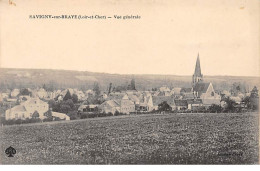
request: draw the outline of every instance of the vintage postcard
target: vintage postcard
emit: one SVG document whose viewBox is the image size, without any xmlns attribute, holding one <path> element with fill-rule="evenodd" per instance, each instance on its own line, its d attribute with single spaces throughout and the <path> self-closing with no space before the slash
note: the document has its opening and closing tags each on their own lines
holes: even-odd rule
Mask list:
<svg viewBox="0 0 260 171">
<path fill-rule="evenodd" d="M 42 164 L 75 165 L 91 165 L 95 164 L 112 165 L 132 164 L 136 165 L 219 164 L 259 164 L 259 138 L 260 40 L 260 0 L 254 0 L 76 0 L 0 0 L 0 165 L 13 165 L 17 164 L 28 165 Z"/>
</svg>

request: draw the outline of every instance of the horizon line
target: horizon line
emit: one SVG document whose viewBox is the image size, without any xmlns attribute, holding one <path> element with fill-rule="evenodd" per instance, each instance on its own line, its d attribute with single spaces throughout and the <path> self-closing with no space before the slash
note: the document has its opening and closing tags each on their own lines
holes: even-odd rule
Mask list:
<svg viewBox="0 0 260 171">
<path fill-rule="evenodd" d="M 65 69 L 61 69 L 45 68 L 18 68 L 4 67 L 0 67 L 0 69 L 13 69 L 30 70 L 51 70 L 62 71 L 66 71 L 83 72 L 87 72 L 101 74 L 119 75 L 126 75 L 130 76 L 133 75 L 131 76 L 137 75 L 135 76 L 148 75 L 165 76 L 191 76 L 194 74 L 188 75 L 182 75 L 166 74 L 129 74 L 115 73 L 103 72 L 99 72 L 84 70 Z M 260 78 L 260 76 L 244 75 L 238 75 L 240 76 L 232 75 L 207 75 L 203 74 L 203 76 L 208 76 L 212 77 L 215 76 L 232 77 L 255 77 Z"/>
</svg>

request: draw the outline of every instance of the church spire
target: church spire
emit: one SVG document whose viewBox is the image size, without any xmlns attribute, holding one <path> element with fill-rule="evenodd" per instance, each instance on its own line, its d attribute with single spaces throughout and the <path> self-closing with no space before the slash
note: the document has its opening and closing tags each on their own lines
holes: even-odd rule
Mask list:
<svg viewBox="0 0 260 171">
<path fill-rule="evenodd" d="M 194 74 L 192 78 L 192 83 L 194 87 L 198 82 L 202 82 L 203 80 L 203 75 L 201 74 L 201 70 L 200 63 L 199 52 L 198 54 L 196 64 Z"/>
<path fill-rule="evenodd" d="M 198 54 L 195 68 L 194 76 L 198 76 L 201 77 L 202 76 L 201 71 L 200 63 L 199 52 Z"/>
</svg>

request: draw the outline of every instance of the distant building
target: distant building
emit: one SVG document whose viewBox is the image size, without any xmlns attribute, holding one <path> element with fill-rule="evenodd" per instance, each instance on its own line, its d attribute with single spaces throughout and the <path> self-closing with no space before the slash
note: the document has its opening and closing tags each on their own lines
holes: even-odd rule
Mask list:
<svg viewBox="0 0 260 171">
<path fill-rule="evenodd" d="M 56 118 L 54 117 L 64 120 L 70 120 L 70 117 L 63 113 L 56 112 L 52 112 L 52 117 L 53 117 Z"/>
<path fill-rule="evenodd" d="M 167 104 L 171 106 L 172 110 L 175 110 L 176 108 L 175 102 L 174 101 L 174 97 L 170 96 L 153 96 L 153 105 L 155 110 L 158 110 L 159 106 L 159 104 L 160 104 L 165 101 L 166 103 L 167 101 Z"/>
<path fill-rule="evenodd" d="M 203 106 L 202 100 L 200 99 L 187 99 L 188 109 L 189 110 L 197 110 L 201 107 Z"/>
<path fill-rule="evenodd" d="M 12 97 L 17 97 L 19 95 L 20 91 L 19 89 L 14 89 L 13 91 L 12 89 L 11 96 Z"/>
<path fill-rule="evenodd" d="M 48 94 L 46 90 L 42 88 L 37 91 L 37 96 L 42 99 L 44 99 L 48 97 Z"/>
<path fill-rule="evenodd" d="M 174 95 L 180 95 L 181 93 L 181 89 L 183 88 L 176 87 L 175 88 L 174 87 L 172 91 L 174 92 Z"/>
<path fill-rule="evenodd" d="M 176 110 L 185 110 L 189 107 L 188 106 L 187 100 L 177 99 L 174 100 L 174 101 L 176 108 Z"/>
<path fill-rule="evenodd" d="M 164 86 L 159 88 L 160 92 L 170 92 L 171 91 L 168 87 Z"/>
<path fill-rule="evenodd" d="M 181 88 L 180 94 L 183 96 L 183 99 L 194 99 L 193 88 Z"/>
<path fill-rule="evenodd" d="M 213 104 L 220 105 L 221 96 L 216 93 L 215 92 L 212 83 L 207 83 L 199 82 L 201 83 L 197 83 L 193 89 L 194 94 L 195 98 L 203 100 L 202 101 L 204 106 L 209 106 Z"/>
<path fill-rule="evenodd" d="M 130 101 L 127 95 L 125 95 L 122 99 L 120 105 L 120 112 L 122 113 L 129 114 L 133 112 L 135 112 L 135 105 L 133 101 L 132 103 L 131 99 Z"/>
<path fill-rule="evenodd" d="M 78 112 L 97 112 L 98 110 L 99 105 L 89 104 L 81 104 L 78 109 Z"/>
<path fill-rule="evenodd" d="M 209 106 L 213 104 L 221 105 L 220 104 L 221 96 L 216 93 L 213 87 L 212 83 L 207 83 L 203 82 L 203 76 L 201 72 L 200 62 L 199 55 L 198 55 L 195 68 L 195 71 L 193 75 L 192 80 L 194 98 L 197 99 L 201 99 L 204 106 L 208 107 Z"/>
<path fill-rule="evenodd" d="M 115 114 L 117 112 L 115 111 L 120 112 L 120 104 L 115 100 L 109 100 L 104 102 L 99 106 L 99 109 L 102 111 L 100 112 L 109 113 Z"/>
<path fill-rule="evenodd" d="M 31 118 L 34 112 L 38 112 L 39 113 L 39 117 L 40 119 L 44 119 L 45 118 L 44 113 L 48 111 L 49 109 L 49 104 L 43 101 L 38 98 L 31 98 L 24 102 L 19 105 L 16 106 L 10 109 L 6 110 L 5 115 L 6 120 L 13 119 L 22 119 Z"/>
<path fill-rule="evenodd" d="M 143 95 L 139 96 L 140 101 L 139 106 L 137 104 L 137 110 L 142 111 L 148 112 L 153 110 L 154 108 L 153 103 L 153 99 L 151 95 L 152 94 L 144 94 L 146 93 L 142 94 Z"/>
</svg>

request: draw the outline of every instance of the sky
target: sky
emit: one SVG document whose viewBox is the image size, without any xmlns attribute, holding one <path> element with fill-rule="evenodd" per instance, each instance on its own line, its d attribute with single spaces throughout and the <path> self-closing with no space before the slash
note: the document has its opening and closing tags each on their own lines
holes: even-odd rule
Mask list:
<svg viewBox="0 0 260 171">
<path fill-rule="evenodd" d="M 8 0 L 0 0 L 0 67 L 7 68 L 25 68 L 58 69 L 125 74 L 146 74 L 193 75 L 197 56 L 199 52 L 202 72 L 205 75 L 259 76 L 260 57 L 259 12 L 260 0 L 185 0 L 127 0 L 123 1 L 115 0 L 91 0 L 87 1 L 49 0 L 12 0 L 16 5 L 8 4 Z M 90 15 L 111 16 L 111 19 L 81 20 L 29 19 L 29 15 Z M 141 19 L 131 20 L 113 19 L 114 15 L 140 15 Z"/>
</svg>

